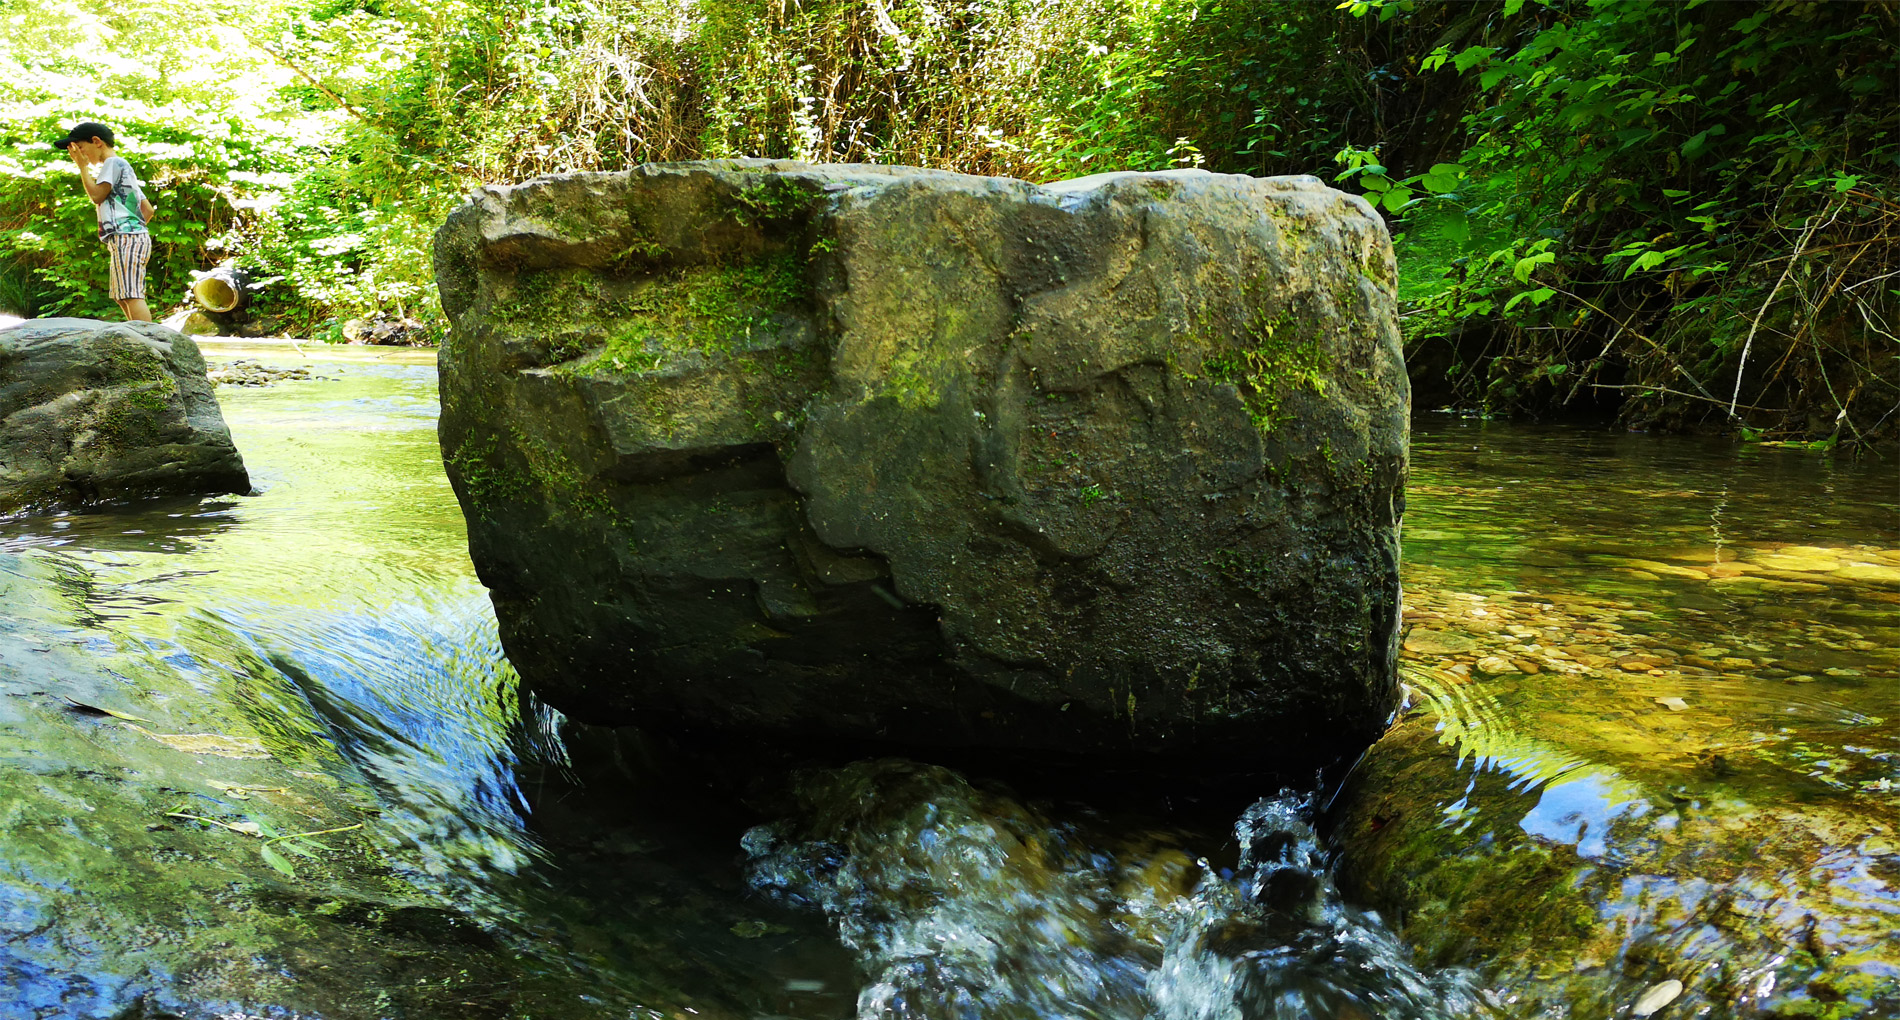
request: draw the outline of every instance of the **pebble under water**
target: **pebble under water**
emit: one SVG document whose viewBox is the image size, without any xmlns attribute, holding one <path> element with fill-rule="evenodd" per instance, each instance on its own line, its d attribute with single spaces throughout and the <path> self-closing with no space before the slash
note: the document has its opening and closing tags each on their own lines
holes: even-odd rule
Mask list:
<svg viewBox="0 0 1900 1020">
<path fill-rule="evenodd" d="M 1112 1018 L 1382 1020 L 1613 1015 L 1522 996 L 1524 950 L 1416 955 L 1379 916 L 1341 896 L 1310 791 L 1253 790 L 1214 825 L 1097 798 L 1036 799 L 975 775 L 899 759 L 810 768 L 737 794 L 663 739 L 573 726 L 521 695 L 504 659 L 435 445 L 435 370 L 426 354 L 206 347 L 212 364 L 242 356 L 311 373 L 218 393 L 261 494 L 0 521 L 0 694 L 0 784 L 8 836 L 0 842 L 0 1018 L 86 1016 L 825 1018 Z M 1519 724 L 1509 690 L 1552 674 L 1586 682 L 1543 654 L 1689 670 L 1717 642 L 1693 627 L 1636 648 L 1630 619 L 1511 616 L 1509 627 L 1591 629 L 1576 649 L 1482 626 L 1505 590 L 1627 601 L 1634 613 L 1667 574 L 1587 557 L 1636 555 L 1606 517 L 1655 497 L 1615 492 L 1647 466 L 1599 460 L 1604 536 L 1571 519 L 1558 537 L 1526 533 L 1533 515 L 1461 517 L 1457 440 L 1426 438 L 1411 521 L 1425 520 L 1406 594 L 1421 623 L 1408 651 L 1418 701 L 1451 721 L 1437 731 L 1549 791 L 1604 769 L 1603 747 L 1499 735 Z M 1826 618 L 1844 630 L 1786 674 L 1861 684 L 1839 694 L 1776 683 L 1836 706 L 1893 698 L 1894 603 L 1877 557 L 1835 564 L 1856 587 Z M 1768 751 L 1873 798 L 1900 768 L 1889 728 L 1860 726 L 1823 767 L 1782 741 Z M 1834 480 L 1874 508 L 1806 528 L 1810 544 L 1896 546 L 1893 507 L 1849 469 Z M 1806 494 L 1813 462 L 1778 458 L 1744 482 Z M 1869 916 L 1900 913 L 1875 846 L 1859 887 Z M 1553 797 L 1533 836 L 1556 848 L 1587 844 Z M 1658 981 L 1641 973 L 1608 1009 L 1625 1016 Z M 1740 688 L 1693 685 L 1644 697 L 1745 697 Z M 1745 591 L 1763 605 L 1815 591 Z M 1652 611 L 1669 613 L 1685 595 L 1662 590 Z M 1739 649 L 1738 627 L 1725 617 L 1724 653 Z M 1493 672 L 1504 655 L 1535 671 Z M 1604 570 L 1577 584 L 1573 561 Z"/>
</svg>

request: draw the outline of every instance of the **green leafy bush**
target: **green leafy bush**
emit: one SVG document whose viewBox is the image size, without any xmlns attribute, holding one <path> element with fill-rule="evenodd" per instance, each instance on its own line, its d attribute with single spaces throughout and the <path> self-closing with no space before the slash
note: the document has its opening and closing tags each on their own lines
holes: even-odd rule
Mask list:
<svg viewBox="0 0 1900 1020">
<path fill-rule="evenodd" d="M 1900 392 L 1900 342 L 1893 334 L 1900 292 L 1882 284 L 1900 265 L 1892 234 L 1900 221 L 1900 124 L 1892 85 L 1900 79 L 1891 4 L 1801 2 L 1656 4 L 1623 0 L 1543 4 L 1505 0 L 1467 34 L 1440 42 L 1418 62 L 1421 74 L 1459 77 L 1476 85 L 1463 120 L 1469 143 L 1458 160 L 1404 180 L 1366 174 L 1349 153 L 1346 171 L 1404 220 L 1406 254 L 1425 254 L 1435 279 L 1408 279 L 1413 345 L 1448 344 L 1462 399 L 1497 410 L 1534 409 L 1606 391 L 1624 397 L 1628 421 L 1667 425 L 1735 416 L 1759 426 L 1862 438 L 1888 422 Z M 1404 20 L 1425 6 L 1392 2 L 1356 4 L 1356 14 Z M 1424 186 L 1418 198 L 1401 190 L 1415 180 Z"/>
<path fill-rule="evenodd" d="M 281 283 L 266 293 L 265 310 L 311 334 L 336 335 L 339 320 L 385 313 L 439 323 L 428 248 L 433 229 L 470 188 L 553 172 L 624 169 L 648 161 L 727 156 L 903 163 L 1045 180 L 1108 170 L 1197 166 L 1224 173 L 1325 173 L 1374 202 L 1397 230 L 1407 342 L 1420 392 L 1502 414 L 1614 405 L 1632 425 L 1726 424 L 1748 433 L 1865 438 L 1900 427 L 1900 292 L 1893 239 L 1900 214 L 1894 5 L 1856 0 L 1651 3 L 1640 0 L 1349 0 L 1338 8 L 1296 0 L 493 0 L 274 0 L 236 15 L 190 0 L 163 0 L 98 16 L 45 0 L 6 0 L 15 32 L 0 42 L 0 304 L 38 312 L 102 312 L 104 261 L 92 245 L 87 204 L 46 140 L 81 116 L 117 123 L 164 209 L 152 279 L 162 301 L 178 297 L 189 269 L 236 257 Z"/>
</svg>

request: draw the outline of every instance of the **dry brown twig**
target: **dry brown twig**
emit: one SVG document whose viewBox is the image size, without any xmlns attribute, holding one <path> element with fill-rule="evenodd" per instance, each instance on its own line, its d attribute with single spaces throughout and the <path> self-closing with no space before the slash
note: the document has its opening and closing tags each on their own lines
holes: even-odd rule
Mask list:
<svg viewBox="0 0 1900 1020">
<path fill-rule="evenodd" d="M 1803 250 L 1821 224 L 1820 216 L 1832 209 L 1837 218 L 1841 203 L 1830 203 L 1829 207 L 1809 219 L 1809 223 L 1776 283 L 1764 300 L 1752 322 L 1744 343 L 1738 365 L 1735 383 L 1729 404 L 1729 418 L 1734 419 L 1744 372 L 1753 341 L 1767 310 L 1791 273 Z M 1831 224 L 1833 219 L 1826 221 Z"/>
</svg>

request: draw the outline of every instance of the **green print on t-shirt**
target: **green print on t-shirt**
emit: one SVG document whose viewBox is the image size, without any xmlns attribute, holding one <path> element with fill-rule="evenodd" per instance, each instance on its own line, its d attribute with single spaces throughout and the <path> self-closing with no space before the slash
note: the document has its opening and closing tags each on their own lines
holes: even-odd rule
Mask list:
<svg viewBox="0 0 1900 1020">
<path fill-rule="evenodd" d="M 139 207 L 143 199 L 142 188 L 129 163 L 121 157 L 113 156 L 101 164 L 96 180 L 112 186 L 112 192 L 96 205 L 100 239 L 105 239 L 116 235 L 146 233 L 148 229 L 139 214 Z"/>
</svg>

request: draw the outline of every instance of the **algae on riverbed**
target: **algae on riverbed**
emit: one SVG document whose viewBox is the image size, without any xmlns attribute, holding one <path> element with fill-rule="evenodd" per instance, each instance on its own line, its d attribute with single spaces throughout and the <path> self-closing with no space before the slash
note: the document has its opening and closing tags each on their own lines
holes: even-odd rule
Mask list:
<svg viewBox="0 0 1900 1020">
<path fill-rule="evenodd" d="M 846 972 L 835 942 L 811 926 L 752 941 L 729 931 L 741 921 L 783 918 L 746 900 L 728 861 L 737 832 L 654 823 L 650 796 L 630 806 L 597 790 L 575 797 L 550 715 L 518 704 L 434 443 L 434 372 L 405 351 L 400 365 L 372 364 L 362 351 L 309 349 L 330 377 L 225 392 L 226 420 L 255 463 L 261 494 L 246 499 L 172 500 L 3 522 L 0 560 L 0 906 L 0 1017 L 145 1016 L 320 1015 L 336 1020 L 398 1016 L 577 1019 L 647 1007 L 727 1019 L 759 1012 L 806 1017 L 831 1016 L 830 997 L 785 991 L 786 980 Z M 291 875 L 261 852 L 271 835 L 364 826 L 308 838 L 314 859 L 274 842 Z M 143 720 L 83 712 L 65 698 Z"/>
<path fill-rule="evenodd" d="M 1408 528 L 1406 672 L 1412 707 L 1357 767 L 1338 823 L 1345 889 L 1383 910 L 1430 962 L 1478 965 L 1523 1016 L 1554 1008 L 1580 1020 L 1622 1015 L 1647 989 L 1671 979 L 1687 986 L 1669 1014 L 1841 1018 L 1900 1014 L 1900 645 L 1900 586 L 1884 570 L 1900 557 L 1900 505 L 1876 470 L 1667 441 L 1449 425 L 1421 432 Z"/>
<path fill-rule="evenodd" d="M 0 554 L 0 595 L 9 609 L 0 622 L 0 789 L 7 839 L 0 853 L 0 895 L 5 904 L 0 980 L 11 996 L 0 1016 L 117 1015 L 130 1008 L 192 1016 L 268 1003 L 338 1016 L 417 1011 L 436 1017 L 508 1016 L 515 990 L 500 975 L 522 970 L 492 935 L 396 874 L 380 842 L 362 828 L 376 825 L 377 804 L 359 777 L 332 752 L 266 745 L 241 714 L 192 692 L 167 665 L 98 631 L 97 587 L 83 571 L 56 556 Z M 287 875 L 264 853 L 269 833 L 345 830 L 275 848 L 290 865 Z M 153 720 L 149 726 L 74 708 L 74 702 Z M 151 739 L 161 733 L 195 735 L 198 741 Z"/>
</svg>

